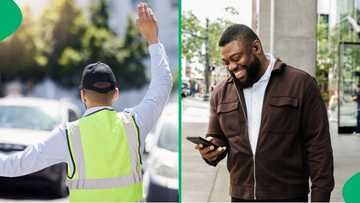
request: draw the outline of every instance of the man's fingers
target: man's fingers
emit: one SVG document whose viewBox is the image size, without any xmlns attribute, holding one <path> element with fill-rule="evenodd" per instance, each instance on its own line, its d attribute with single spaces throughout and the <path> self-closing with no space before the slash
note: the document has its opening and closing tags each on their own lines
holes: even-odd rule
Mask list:
<svg viewBox="0 0 360 203">
<path fill-rule="evenodd" d="M 149 6 L 144 3 L 140 3 L 137 9 L 139 18 L 136 24 L 139 30 L 143 37 L 147 40 L 149 44 L 153 44 L 159 42 L 158 31 L 158 27 L 157 22 L 152 11 Z"/>
<path fill-rule="evenodd" d="M 213 137 L 209 136 L 205 138 L 207 139 L 206 140 L 211 142 L 212 139 L 213 141 Z"/>
<path fill-rule="evenodd" d="M 152 10 L 148 5 L 144 3 L 140 3 L 138 6 L 138 15 L 141 22 L 148 21 L 146 20 L 156 21 L 156 19 Z"/>
<path fill-rule="evenodd" d="M 137 5 L 137 12 L 140 17 L 141 10 L 142 4 L 142 3 L 141 3 Z"/>
<path fill-rule="evenodd" d="M 144 18 L 148 19 L 150 15 L 149 12 L 149 6 L 148 8 L 147 4 L 144 3 L 143 9 L 144 11 Z"/>
<path fill-rule="evenodd" d="M 215 149 L 214 146 L 211 145 L 211 146 L 200 149 L 200 152 L 201 154 L 206 156 L 209 152 L 214 150 Z"/>
<path fill-rule="evenodd" d="M 151 8 L 149 6 L 148 8 L 148 12 L 150 16 L 154 16 L 154 14 Z"/>
<path fill-rule="evenodd" d="M 152 15 L 152 11 L 148 6 L 146 9 L 146 14 L 149 19 Z"/>
<path fill-rule="evenodd" d="M 216 141 L 213 137 L 209 136 L 210 137 L 206 137 L 206 141 L 207 140 L 216 146 L 218 146 L 218 143 L 217 145 Z"/>
<path fill-rule="evenodd" d="M 215 159 L 221 154 L 225 151 L 226 147 L 219 147 L 215 150 L 211 151 L 206 154 L 206 156 L 210 159 L 208 160 L 213 160 Z"/>
<path fill-rule="evenodd" d="M 138 6 L 138 15 L 140 19 L 140 20 L 145 18 L 146 16 L 145 11 L 145 7 L 144 3 L 140 3 Z"/>
<path fill-rule="evenodd" d="M 149 16 L 150 20 L 154 21 L 158 21 L 157 20 L 151 8 L 147 9 L 149 10 Z"/>
</svg>

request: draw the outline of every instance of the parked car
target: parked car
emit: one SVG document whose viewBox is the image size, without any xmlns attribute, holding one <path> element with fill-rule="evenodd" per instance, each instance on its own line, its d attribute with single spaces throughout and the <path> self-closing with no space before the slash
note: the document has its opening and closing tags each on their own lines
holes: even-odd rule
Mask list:
<svg viewBox="0 0 360 203">
<path fill-rule="evenodd" d="M 75 120 L 79 118 L 80 113 L 78 108 L 70 103 L 61 101 L 36 98 L 16 97 L 14 98 L 4 98 L 0 99 L 0 153 L 8 155 L 9 154 L 25 150 L 27 146 L 37 143 L 47 138 L 52 130 L 62 123 Z M 50 190 L 60 197 L 68 196 L 68 190 L 65 183 L 66 173 L 66 163 L 61 163 L 49 167 L 37 172 L 24 176 L 12 178 L 0 177 L 0 186 L 7 185 L 33 188 L 36 183 L 49 183 L 46 192 Z"/>
<path fill-rule="evenodd" d="M 177 113 L 170 115 L 165 113 L 166 116 L 163 115 L 156 128 L 153 138 L 153 145 L 151 148 L 147 162 L 147 167 L 144 175 L 144 179 L 146 199 L 149 202 L 178 202 L 178 117 Z M 177 108 L 176 104 L 171 108 Z"/>
<path fill-rule="evenodd" d="M 190 88 L 188 84 L 186 83 L 182 83 L 182 94 L 181 92 L 182 97 L 186 97 L 190 95 Z"/>
</svg>

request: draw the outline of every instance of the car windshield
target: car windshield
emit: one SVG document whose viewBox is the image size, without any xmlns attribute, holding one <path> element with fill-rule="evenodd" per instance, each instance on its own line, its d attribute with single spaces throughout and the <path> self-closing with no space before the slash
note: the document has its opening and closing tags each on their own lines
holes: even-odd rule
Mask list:
<svg viewBox="0 0 360 203">
<path fill-rule="evenodd" d="M 50 114 L 45 110 L 41 110 L 43 109 L 35 107 L 17 106 L 0 106 L 0 128 L 16 128 L 25 129 L 40 130 L 49 131 L 56 127 L 61 121 L 59 113 L 54 114 Z"/>
<path fill-rule="evenodd" d="M 173 152 L 178 152 L 178 132 L 177 134 L 178 129 L 176 124 L 174 123 L 165 123 L 162 127 L 160 131 L 160 134 L 158 144 L 159 147 L 166 149 Z"/>
</svg>

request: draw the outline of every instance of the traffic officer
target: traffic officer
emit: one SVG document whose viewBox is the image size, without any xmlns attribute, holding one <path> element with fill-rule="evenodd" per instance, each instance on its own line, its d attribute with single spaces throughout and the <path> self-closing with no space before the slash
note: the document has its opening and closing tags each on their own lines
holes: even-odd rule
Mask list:
<svg viewBox="0 0 360 203">
<path fill-rule="evenodd" d="M 87 108 L 84 115 L 78 120 L 59 127 L 53 130 L 50 137 L 44 141 L 28 147 L 25 151 L 6 156 L 0 157 L 0 176 L 13 177 L 29 174 L 58 163 L 64 162 L 68 164 L 67 177 L 67 183 L 70 193 L 70 202 L 85 201 L 89 202 L 98 201 L 114 202 L 125 201 L 142 201 L 143 195 L 141 164 L 141 154 L 143 150 L 145 137 L 157 121 L 166 103 L 170 93 L 172 81 L 165 51 L 163 45 L 159 42 L 157 22 L 150 8 L 145 3 L 139 3 L 137 25 L 140 32 L 149 44 L 149 49 L 151 61 L 151 75 L 152 79 L 148 90 L 141 103 L 134 107 L 126 109 L 122 112 L 117 112 L 110 106 L 118 98 L 119 92 L 116 86 L 116 79 L 110 67 L 100 62 L 86 66 L 83 72 L 80 88 L 81 99 Z"/>
</svg>

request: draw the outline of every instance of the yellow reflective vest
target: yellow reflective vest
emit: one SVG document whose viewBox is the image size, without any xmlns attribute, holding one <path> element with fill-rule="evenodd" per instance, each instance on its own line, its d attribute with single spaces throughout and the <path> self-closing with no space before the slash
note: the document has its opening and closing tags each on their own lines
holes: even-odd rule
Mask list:
<svg viewBox="0 0 360 203">
<path fill-rule="evenodd" d="M 142 201 L 143 197 L 142 172 L 141 171 L 140 141 L 137 129 L 134 120 L 130 114 L 123 112 L 119 113 L 109 109 L 103 109 L 83 117 L 76 121 L 67 124 L 67 132 L 68 144 L 73 163 L 73 171 L 68 166 L 68 173 L 67 184 L 69 188 L 69 198 L 70 202 L 131 202 Z"/>
</svg>

